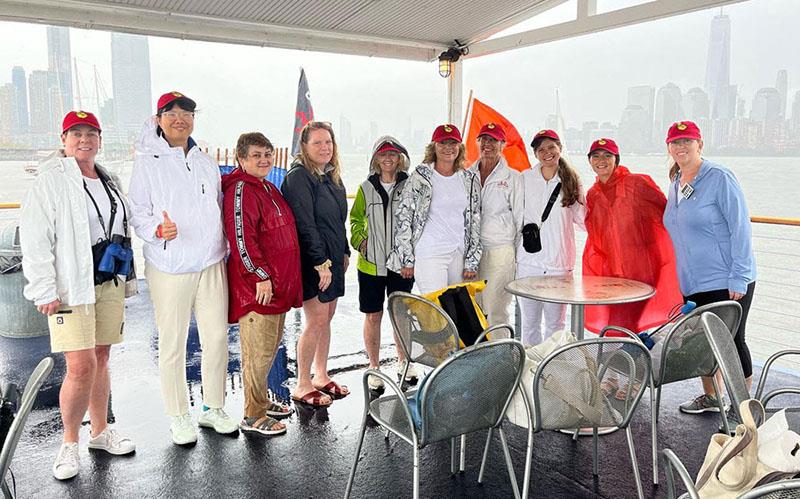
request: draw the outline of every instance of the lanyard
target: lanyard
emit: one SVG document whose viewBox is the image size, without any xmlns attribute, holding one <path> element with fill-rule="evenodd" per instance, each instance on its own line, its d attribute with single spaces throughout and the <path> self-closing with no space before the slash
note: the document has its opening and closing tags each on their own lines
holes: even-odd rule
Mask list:
<svg viewBox="0 0 800 499">
<path fill-rule="evenodd" d="M 85 179 L 83 182 L 84 188 L 91 201 L 95 208 L 100 224 L 104 231 L 108 240 L 110 240 L 117 211 L 117 203 L 108 186 L 107 182 L 109 181 L 97 170 L 98 176 L 109 199 L 111 210 L 110 223 L 109 221 L 108 229 L 106 230 L 103 216 L 96 201 L 88 188 Z M 127 235 L 128 228 L 126 209 L 124 203 L 122 203 L 123 213 L 123 229 Z"/>
</svg>

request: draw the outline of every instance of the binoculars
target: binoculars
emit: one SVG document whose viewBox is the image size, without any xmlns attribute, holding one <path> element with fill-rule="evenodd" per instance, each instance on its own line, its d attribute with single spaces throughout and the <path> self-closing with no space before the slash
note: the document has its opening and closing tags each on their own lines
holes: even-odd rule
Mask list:
<svg viewBox="0 0 800 499">
<path fill-rule="evenodd" d="M 112 237 L 100 261 L 98 268 L 99 271 L 115 275 L 120 275 L 127 276 L 130 272 L 133 255 L 130 238 L 115 234 Z"/>
</svg>

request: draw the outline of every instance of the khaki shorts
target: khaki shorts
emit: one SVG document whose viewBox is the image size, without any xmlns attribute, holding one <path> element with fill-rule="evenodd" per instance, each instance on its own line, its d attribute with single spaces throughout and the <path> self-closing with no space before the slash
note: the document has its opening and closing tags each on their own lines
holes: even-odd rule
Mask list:
<svg viewBox="0 0 800 499">
<path fill-rule="evenodd" d="M 99 345 L 109 345 L 119 343 L 123 340 L 125 283 L 120 280 L 116 286 L 113 280 L 95 287 L 96 304 L 70 306 L 66 305 L 61 305 L 56 313 L 48 317 L 52 352 L 67 352 L 93 348 Z"/>
</svg>

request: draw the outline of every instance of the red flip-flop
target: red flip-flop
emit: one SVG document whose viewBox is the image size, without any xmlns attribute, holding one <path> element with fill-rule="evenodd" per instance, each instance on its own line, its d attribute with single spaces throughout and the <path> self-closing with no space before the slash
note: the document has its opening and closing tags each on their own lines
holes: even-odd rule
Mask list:
<svg viewBox="0 0 800 499">
<path fill-rule="evenodd" d="M 301 397 L 297 397 L 293 395 L 291 397 L 293 401 L 314 407 L 321 408 L 327 407 L 331 405 L 332 401 L 327 403 L 321 403 L 326 394 L 318 390 L 314 390 L 307 393 Z"/>
<path fill-rule="evenodd" d="M 317 387 L 317 391 L 318 390 L 329 395 L 333 397 L 341 398 L 346 396 L 350 394 L 350 392 L 346 385 L 340 385 L 333 380 L 329 382 L 329 383 L 322 387 Z"/>
</svg>

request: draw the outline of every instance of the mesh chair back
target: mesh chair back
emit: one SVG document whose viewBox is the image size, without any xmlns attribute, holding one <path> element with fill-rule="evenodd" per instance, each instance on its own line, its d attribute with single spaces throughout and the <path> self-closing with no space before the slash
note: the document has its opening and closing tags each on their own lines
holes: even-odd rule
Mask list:
<svg viewBox="0 0 800 499">
<path fill-rule="evenodd" d="M 674 325 L 657 344 L 652 353 L 659 358 L 654 361 L 655 367 L 655 385 L 659 386 L 670 383 L 700 376 L 710 376 L 716 370 L 717 366 L 713 353 L 710 348 L 700 318 L 703 313 L 711 312 L 719 317 L 729 331 L 737 331 L 741 315 L 741 307 L 736 301 L 723 301 L 699 307 L 677 321 Z"/>
<path fill-rule="evenodd" d="M 458 352 L 430 374 L 419 394 L 421 425 L 420 446 L 433 442 L 500 425 L 512 395 L 518 386 L 525 359 L 524 347 L 518 340 L 502 339 L 469 347 Z"/>
<path fill-rule="evenodd" d="M 737 414 L 740 403 L 750 398 L 749 391 L 746 385 L 742 365 L 732 336 L 725 323 L 716 315 L 706 311 L 701 318 L 710 345 L 723 376 L 724 383 Z"/>
<path fill-rule="evenodd" d="M 447 357 L 458 349 L 459 341 L 457 329 L 450 317 L 437 305 L 429 300 L 409 293 L 401 292 L 395 292 L 389 297 L 388 306 L 389 314 L 396 336 L 407 359 L 431 367 L 435 367 L 442 363 Z"/>
<path fill-rule="evenodd" d="M 542 361 L 534 376 L 533 387 L 534 425 L 536 431 L 551 429 L 570 429 L 584 427 L 605 427 L 609 426 L 626 427 L 648 384 L 651 370 L 650 359 L 647 349 L 640 342 L 625 338 L 597 338 L 569 344 L 558 349 Z"/>
</svg>

